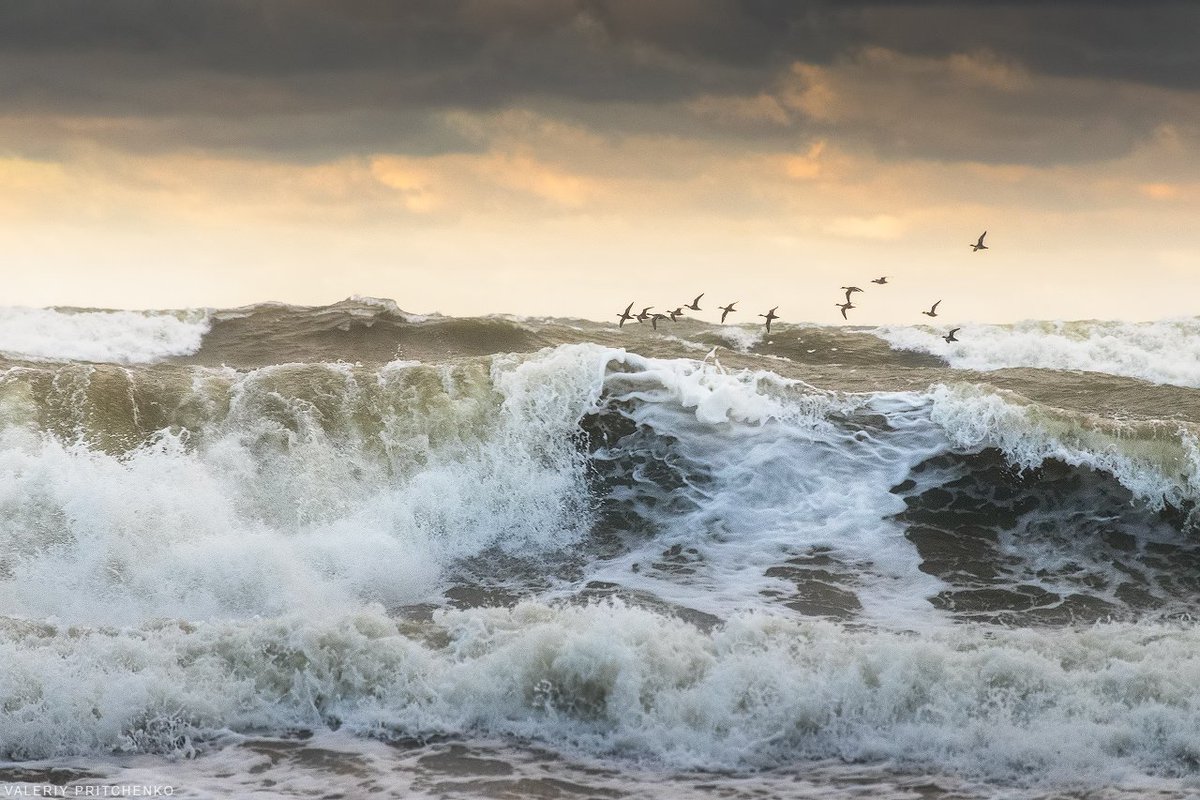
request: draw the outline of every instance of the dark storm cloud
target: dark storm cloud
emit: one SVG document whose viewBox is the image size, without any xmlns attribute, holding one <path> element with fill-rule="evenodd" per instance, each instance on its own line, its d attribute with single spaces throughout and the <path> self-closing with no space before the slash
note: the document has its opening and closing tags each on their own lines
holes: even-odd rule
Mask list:
<svg viewBox="0 0 1200 800">
<path fill-rule="evenodd" d="M 486 107 L 527 95 L 563 96 L 583 100 L 659 100 L 684 94 L 707 81 L 680 65 L 642 64 L 608 37 L 587 3 L 559 0 L 491 1 L 339 2 L 178 2 L 166 0 L 70 3 L 57 0 L 0 6 L 0 49 L 11 64 L 28 63 L 44 71 L 5 72 L 4 93 L 25 105 L 54 104 L 60 99 L 123 111 L 136 99 L 142 111 L 171 110 L 197 103 L 205 107 L 236 103 L 236 98 L 220 98 L 219 92 L 239 81 L 275 89 L 247 101 L 332 107 L 371 102 Z"/>
<path fill-rule="evenodd" d="M 588 4 L 564 0 L 367 2 L 180 2 L 161 0 L 92 3 L 40 0 L 0 5 L 0 115 L 105 117 L 128 120 L 110 127 L 106 143 L 136 149 L 149 146 L 156 131 L 180 136 L 159 143 L 266 152 L 289 158 L 323 158 L 341 152 L 388 150 L 416 153 L 469 150 L 474 145 L 438 122 L 438 112 L 460 109 L 485 111 L 542 99 L 597 104 L 614 103 L 660 104 L 703 91 L 739 91 L 762 78 L 751 70 L 729 69 L 718 61 L 694 63 L 640 50 L 641 41 L 615 42 Z M 0 150 L 52 149 L 71 139 L 66 133 L 29 142 L 0 141 Z M 363 128 L 346 125 L 349 118 L 371 123 Z M 310 119 L 321 114 L 329 118 L 325 125 Z"/>
<path fill-rule="evenodd" d="M 1096 1 L 1092 0 L 893 2 L 847 0 L 501 0 L 151 0 L 18 0 L 0 5 L 0 46 L 5 52 L 46 55 L 90 54 L 102 70 L 108 56 L 180 68 L 269 78 L 314 72 L 389 69 L 424 75 L 468 63 L 515 69 L 511 89 L 587 94 L 621 76 L 621 69 L 591 69 L 586 80 L 561 80 L 561 70 L 582 79 L 575 65 L 588 62 L 590 48 L 550 53 L 575 56 L 538 75 L 520 68 L 541 63 L 535 45 L 552 45 L 558 34 L 578 45 L 587 40 L 581 29 L 598 24 L 609 44 L 643 45 L 702 64 L 752 68 L 788 59 L 824 62 L 853 48 L 874 44 L 918 54 L 940 54 L 980 48 L 1011 56 L 1049 73 L 1109 77 L 1173 86 L 1200 86 L 1200 50 L 1194 43 L 1200 24 L 1200 4 L 1179 0 Z M 481 96 L 508 82 L 503 75 L 482 81 Z M 625 92 L 636 95 L 641 86 L 624 85 Z M 602 52 L 614 61 L 627 54 Z"/>
<path fill-rule="evenodd" d="M 790 63 L 836 64 L 872 46 L 932 59 L 975 50 L 1027 66 L 1035 75 L 1096 78 L 1188 90 L 1200 86 L 1200 57 L 1194 35 L 1200 28 L 1200 3 L 1158 2 L 794 2 L 779 0 L 311 0 L 104 0 L 19 0 L 0 5 L 0 112 L 10 117 L 104 117 L 127 121 L 108 127 L 107 143 L 134 149 L 180 146 L 257 151 L 290 158 L 385 150 L 422 154 L 478 148 L 479 144 L 439 123 L 439 112 L 550 104 L 578 119 L 638 128 L 636 108 L 645 107 L 653 128 L 751 141 L 826 132 L 831 128 L 795 114 L 785 132 L 778 124 L 733 125 L 681 115 L 673 123 L 660 109 L 710 95 L 748 95 L 773 90 Z M 1114 147 L 1121 148 L 1158 120 L 1146 120 L 1116 133 Z M 845 131 L 888 152 L 890 139 L 865 129 Z M 1021 143 L 1006 143 L 1002 154 L 988 154 L 985 138 L 974 157 L 1011 158 Z M 39 140 L 46 149 L 72 136 L 65 131 Z M 26 150 L 32 145 L 4 139 L 0 148 Z M 1075 109 L 1054 99 L 1058 112 L 1069 118 Z M 1054 160 L 1055 147 L 1036 157 Z"/>
<path fill-rule="evenodd" d="M 1200 49 L 1196 45 L 1200 22 L 1200 4 L 1183 0 L 1153 0 L 1141 2 L 1070 0 L 1055 2 L 945 2 L 874 4 L 863 3 L 855 12 L 843 8 L 844 34 L 851 40 L 865 41 L 911 54 L 939 55 L 983 49 L 1020 61 L 1036 72 L 1056 76 L 1112 79 L 1173 88 L 1200 88 Z"/>
</svg>

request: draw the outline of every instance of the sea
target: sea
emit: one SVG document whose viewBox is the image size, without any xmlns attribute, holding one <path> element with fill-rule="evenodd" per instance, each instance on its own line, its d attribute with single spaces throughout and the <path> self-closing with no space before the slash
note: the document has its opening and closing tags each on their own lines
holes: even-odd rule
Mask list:
<svg viewBox="0 0 1200 800">
<path fill-rule="evenodd" d="M 472 318 L 407 313 L 392 301 L 360 296 L 319 308 L 267 303 L 226 310 L 0 309 L 0 795 L 57 796 L 754 799 L 1188 798 L 1200 792 L 1200 319 L 964 324 L 950 344 L 940 327 L 717 324 L 687 317 L 658 325 L 496 315 Z"/>
</svg>

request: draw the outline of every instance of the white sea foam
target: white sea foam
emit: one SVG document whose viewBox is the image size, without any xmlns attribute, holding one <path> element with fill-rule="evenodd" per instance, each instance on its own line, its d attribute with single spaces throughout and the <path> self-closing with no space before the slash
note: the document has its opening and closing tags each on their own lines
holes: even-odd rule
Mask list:
<svg viewBox="0 0 1200 800">
<path fill-rule="evenodd" d="M 367 609 L 354 615 L 193 624 L 163 623 L 123 631 L 8 622 L 0 628 L 0 696 L 6 710 L 0 725 L 5 757 L 20 758 L 124 750 L 190 750 L 227 730 L 282 730 L 340 725 L 343 731 L 374 735 L 513 735 L 570 753 L 627 757 L 678 768 L 747 770 L 791 765 L 801 760 L 889 762 L 899 768 L 947 771 L 1000 784 L 1068 788 L 1145 785 L 1191 775 L 1200 752 L 1200 633 L 1176 627 L 1109 625 L 1083 630 L 954 629 L 921 637 L 791 620 L 760 613 L 738 615 L 710 633 L 657 613 L 616 603 L 557 607 L 528 601 L 513 607 L 441 612 L 423 629 Z"/>
<path fill-rule="evenodd" d="M 625 584 L 677 603 L 721 616 L 759 603 L 763 593 L 784 594 L 797 591 L 789 582 L 766 576 L 769 568 L 822 547 L 858 574 L 850 583 L 867 619 L 903 627 L 919 626 L 933 610 L 924 599 L 941 588 L 939 582 L 919 569 L 920 559 L 892 518 L 905 504 L 889 489 L 902 481 L 911 467 L 947 447 L 945 436 L 928 420 L 903 423 L 922 402 L 914 396 L 842 398 L 766 372 L 733 372 L 687 360 L 664 361 L 630 356 L 626 362 L 637 371 L 611 373 L 605 384 L 610 399 L 626 404 L 626 413 L 634 422 L 672 444 L 662 459 L 683 474 L 682 486 L 661 492 L 653 483 L 643 484 L 639 512 L 659 527 L 654 539 L 588 574 L 591 578 Z M 858 409 L 894 414 L 895 430 L 870 437 L 830 418 Z M 674 571 L 651 568 L 669 545 L 688 549 L 695 557 L 687 567 L 692 576 L 682 581 Z M 596 460 L 635 458 L 644 446 L 635 444 L 633 452 L 604 449 L 595 455 Z"/>
<path fill-rule="evenodd" d="M 1009 325 L 964 324 L 957 335 L 959 341 L 948 344 L 942 340 L 943 331 L 919 327 L 884 326 L 872 332 L 894 348 L 929 353 L 944 357 L 952 367 L 983 371 L 1014 367 L 1033 367 L 1046 369 L 1092 371 L 1137 378 L 1152 382 L 1200 388 L 1200 319 L 1182 319 L 1143 323 L 1099 321 L 1057 322 L 1028 321 Z"/>
<path fill-rule="evenodd" d="M 10 356 L 38 360 L 74 360 L 131 364 L 148 363 L 170 357 L 190 354 L 197 351 L 210 326 L 208 313 L 204 311 L 172 312 L 104 311 L 76 311 L 11 307 L 2 307 L 0 311 L 0 353 Z"/>
<path fill-rule="evenodd" d="M 773 580 L 779 566 L 818 550 L 852 574 L 839 588 L 853 590 L 863 618 L 891 628 L 920 628 L 938 623 L 928 599 L 945 587 L 926 573 L 897 516 L 907 506 L 891 489 L 904 482 L 918 465 L 936 455 L 998 448 L 1013 466 L 1031 470 L 1051 459 L 1113 475 L 1146 509 L 1183 508 L 1200 496 L 1200 452 L 1193 432 L 1177 423 L 1124 424 L 1040 406 L 986 387 L 935 387 L 929 391 L 839 397 L 765 372 L 731 372 L 693 362 L 630 358 L 626 362 L 636 371 L 612 373 L 605 382 L 608 394 L 641 429 L 654 431 L 657 440 L 636 439 L 623 449 L 601 449 L 594 458 L 624 463 L 642 458 L 649 473 L 674 472 L 677 484 L 661 490 L 653 480 L 618 495 L 656 525 L 655 538 L 588 572 L 589 579 L 630 586 L 657 597 L 721 616 L 754 605 L 760 595 L 787 597 L 796 590 L 785 580 Z M 666 547 L 687 553 L 682 564 L 661 566 Z M 885 426 L 848 424 L 850 419 L 875 416 L 887 419 Z"/>
</svg>

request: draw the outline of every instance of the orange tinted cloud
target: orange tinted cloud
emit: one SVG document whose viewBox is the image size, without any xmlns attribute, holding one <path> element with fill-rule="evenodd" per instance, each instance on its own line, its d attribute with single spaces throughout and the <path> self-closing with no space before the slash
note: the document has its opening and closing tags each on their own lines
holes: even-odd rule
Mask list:
<svg viewBox="0 0 1200 800">
<path fill-rule="evenodd" d="M 800 180 L 807 180 L 815 178 L 821 175 L 823 166 L 821 157 L 826 147 L 826 141 L 820 140 L 813 144 L 807 152 L 802 155 L 786 157 L 784 161 L 784 171 L 789 177 Z"/>
<path fill-rule="evenodd" d="M 1145 183 L 1138 186 L 1138 190 L 1145 196 L 1157 200 L 1175 200 L 1180 198 L 1183 194 L 1181 187 L 1172 184 L 1158 182 L 1160 183 Z"/>
</svg>

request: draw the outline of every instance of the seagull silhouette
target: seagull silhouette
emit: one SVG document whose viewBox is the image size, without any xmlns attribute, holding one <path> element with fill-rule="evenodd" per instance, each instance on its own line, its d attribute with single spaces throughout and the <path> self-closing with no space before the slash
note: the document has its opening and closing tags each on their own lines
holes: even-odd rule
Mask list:
<svg viewBox="0 0 1200 800">
<path fill-rule="evenodd" d="M 620 318 L 619 327 L 623 327 L 624 323 L 629 320 L 635 317 L 629 313 L 634 303 L 631 302 L 624 311 L 617 315 Z"/>
<path fill-rule="evenodd" d="M 848 287 L 840 287 L 845 290 L 846 302 L 851 302 L 851 294 L 854 292 L 860 292 L 864 291 L 860 288 L 852 286 Z"/>
<path fill-rule="evenodd" d="M 959 341 L 954 334 L 962 328 L 952 328 L 948 334 L 942 337 L 947 344 L 953 342 Z"/>
<path fill-rule="evenodd" d="M 682 307 L 688 308 L 694 311 L 698 311 L 702 310 L 699 305 L 699 300 L 705 295 L 702 293 L 693 300 L 691 304 Z"/>
<path fill-rule="evenodd" d="M 650 307 L 646 307 L 635 317 L 640 324 L 650 317 L 649 311 L 654 307 L 652 306 Z"/>
<path fill-rule="evenodd" d="M 667 315 L 659 313 L 654 313 L 650 318 L 652 324 L 652 328 L 657 331 L 657 323 L 660 319 L 664 320 L 668 319 Z"/>
<path fill-rule="evenodd" d="M 766 319 L 766 333 L 770 333 L 771 324 L 772 320 L 779 318 L 775 313 L 777 306 L 769 310 L 767 314 L 759 314 L 757 315 Z"/>
<path fill-rule="evenodd" d="M 871 281 L 871 282 L 875 284 L 883 285 L 888 283 L 887 276 L 882 276 Z"/>
<path fill-rule="evenodd" d="M 847 313 L 848 309 L 856 308 L 848 299 L 847 302 L 843 304 L 834 304 L 841 309 L 841 313 L 844 319 L 848 320 Z"/>
<path fill-rule="evenodd" d="M 936 317 L 937 315 L 936 310 L 941 301 L 941 299 L 933 304 L 930 310 L 921 312 L 923 314 L 932 317 Z"/>
<path fill-rule="evenodd" d="M 669 317 L 672 322 L 676 322 L 678 317 L 685 316 L 681 306 L 676 308 L 677 309 L 667 312 Z"/>
<path fill-rule="evenodd" d="M 972 249 L 974 253 L 982 249 L 990 249 L 985 245 L 983 244 L 984 238 L 987 234 L 986 229 L 979 237 L 977 242 L 969 245 Z"/>
<path fill-rule="evenodd" d="M 734 301 L 726 306 L 717 306 L 722 310 L 721 321 L 723 324 L 728 314 L 729 313 L 737 311 L 734 307 L 738 301 Z"/>
</svg>

